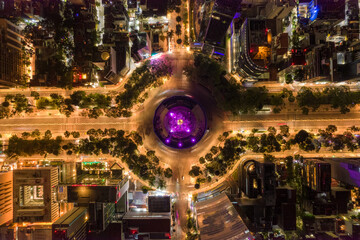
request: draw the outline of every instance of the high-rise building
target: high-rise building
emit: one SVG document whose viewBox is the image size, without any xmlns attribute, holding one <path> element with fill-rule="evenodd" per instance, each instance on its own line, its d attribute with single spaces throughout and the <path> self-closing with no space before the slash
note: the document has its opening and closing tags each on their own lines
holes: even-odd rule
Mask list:
<svg viewBox="0 0 360 240">
<path fill-rule="evenodd" d="M 308 187 L 314 191 L 317 192 L 330 192 L 331 190 L 331 166 L 329 163 L 319 160 L 309 159 L 304 162 L 304 170 L 306 182 Z"/>
<path fill-rule="evenodd" d="M 59 207 L 55 195 L 58 184 L 58 167 L 44 167 L 40 168 L 34 167 L 29 167 L 27 168 L 21 168 L 13 171 L 14 175 L 13 174 L 14 204 L 13 210 L 14 218 L 14 222 L 52 222 L 59 217 Z"/>
<path fill-rule="evenodd" d="M 25 73 L 25 67 L 22 61 L 22 37 L 20 29 L 14 24 L 7 20 L 3 18 L 0 21 L 0 87 L 5 87 L 14 86 L 20 83 L 22 78 Z"/>
<path fill-rule="evenodd" d="M 12 170 L 7 172 L 0 172 L 0 225 L 1 225 L 8 222 L 12 220 L 13 216 L 13 174 Z"/>
</svg>

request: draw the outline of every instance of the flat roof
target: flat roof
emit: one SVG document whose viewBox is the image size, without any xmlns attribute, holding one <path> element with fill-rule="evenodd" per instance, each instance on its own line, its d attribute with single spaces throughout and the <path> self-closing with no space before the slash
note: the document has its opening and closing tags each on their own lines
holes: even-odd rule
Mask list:
<svg viewBox="0 0 360 240">
<path fill-rule="evenodd" d="M 222 193 L 214 197 L 195 204 L 196 213 L 197 221 L 199 226 L 200 236 L 202 240 L 216 240 L 220 239 L 239 240 L 250 240 L 254 239 L 250 233 L 247 227 L 241 218 L 225 193 Z"/>
<path fill-rule="evenodd" d="M 126 220 L 151 219 L 170 219 L 170 213 L 157 213 L 149 212 L 133 211 L 129 211 L 124 215 L 123 219 Z"/>
</svg>

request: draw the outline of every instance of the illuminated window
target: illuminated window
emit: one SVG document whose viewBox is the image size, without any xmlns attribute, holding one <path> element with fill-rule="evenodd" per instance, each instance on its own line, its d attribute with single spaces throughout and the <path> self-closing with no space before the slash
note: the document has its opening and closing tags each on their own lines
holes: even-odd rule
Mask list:
<svg viewBox="0 0 360 240">
<path fill-rule="evenodd" d="M 44 204 L 44 198 L 43 187 L 42 185 L 39 185 L 35 186 L 20 186 L 20 206 L 43 206 Z"/>
</svg>

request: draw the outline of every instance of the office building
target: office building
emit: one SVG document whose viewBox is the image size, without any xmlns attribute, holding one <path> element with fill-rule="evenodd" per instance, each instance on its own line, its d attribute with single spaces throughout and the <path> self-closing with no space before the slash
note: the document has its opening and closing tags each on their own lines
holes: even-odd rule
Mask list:
<svg viewBox="0 0 360 240">
<path fill-rule="evenodd" d="M 21 30 L 14 24 L 4 18 L 0 18 L 0 87 L 10 87 L 15 86 L 21 83 L 22 78 L 25 73 L 25 67 L 22 60 L 22 39 Z"/>
<path fill-rule="evenodd" d="M 304 163 L 304 173 L 307 185 L 312 191 L 319 192 L 330 192 L 331 190 L 331 165 L 325 161 L 312 159 L 307 159 Z"/>
<path fill-rule="evenodd" d="M 0 172 L 0 225 L 2 225 L 9 222 L 13 219 L 13 174 L 12 170 L 7 172 Z"/>
<path fill-rule="evenodd" d="M 22 168 L 13 170 L 13 174 L 14 204 L 13 209 L 14 221 L 15 223 L 22 222 L 54 222 L 59 216 L 59 206 L 55 198 L 56 191 L 58 184 L 58 167 L 44 167 L 40 168 L 32 167 Z"/>
</svg>

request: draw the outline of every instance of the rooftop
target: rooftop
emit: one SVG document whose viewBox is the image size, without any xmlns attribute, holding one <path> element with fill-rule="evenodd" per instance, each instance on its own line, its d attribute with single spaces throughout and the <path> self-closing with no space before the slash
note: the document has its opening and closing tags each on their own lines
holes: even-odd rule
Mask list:
<svg viewBox="0 0 360 240">
<path fill-rule="evenodd" d="M 212 198 L 195 204 L 197 220 L 199 227 L 201 239 L 204 240 L 232 239 L 233 240 L 237 239 L 246 240 L 250 240 L 254 239 L 250 233 L 247 227 L 241 218 L 236 211 L 234 207 L 225 193 L 221 193 L 221 194 L 217 196 Z"/>
</svg>

